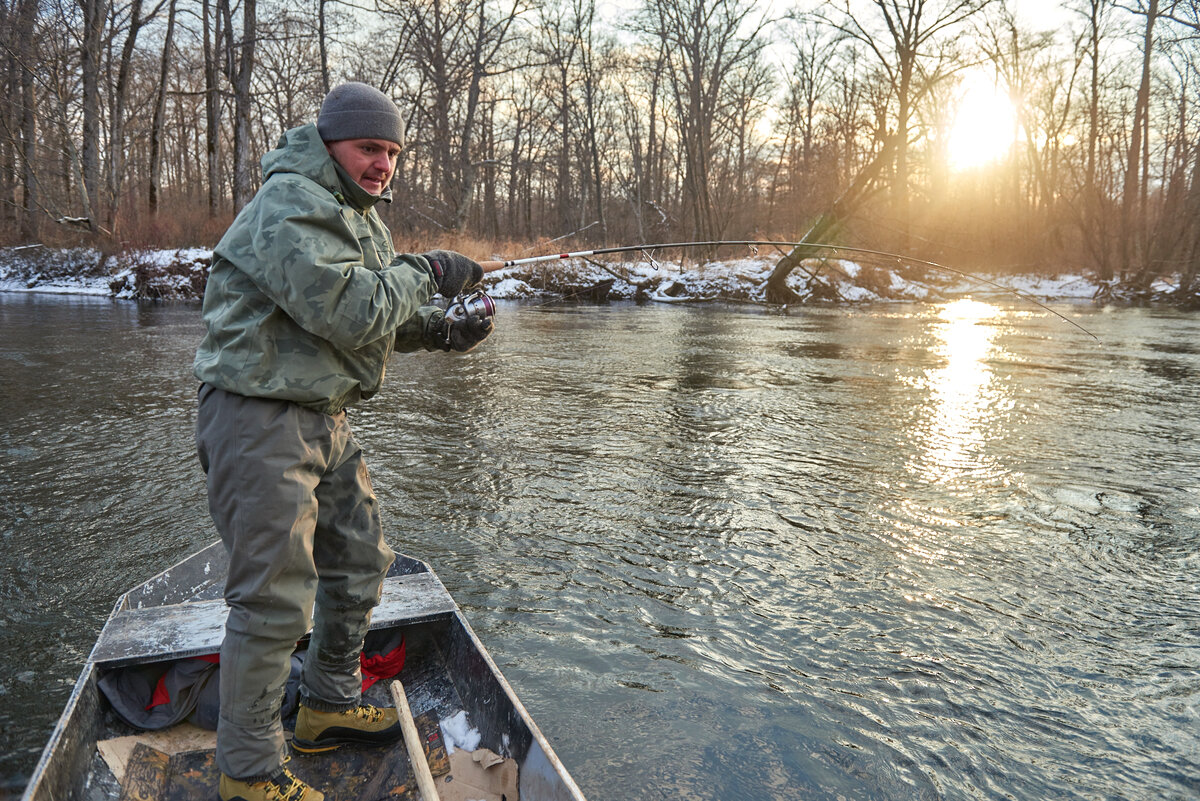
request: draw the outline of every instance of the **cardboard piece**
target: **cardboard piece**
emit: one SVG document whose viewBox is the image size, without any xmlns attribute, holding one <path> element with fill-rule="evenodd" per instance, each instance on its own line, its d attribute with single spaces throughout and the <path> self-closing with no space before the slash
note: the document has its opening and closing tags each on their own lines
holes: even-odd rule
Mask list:
<svg viewBox="0 0 1200 801">
<path fill-rule="evenodd" d="M 213 797 L 218 778 L 214 751 L 193 751 L 177 753 L 169 756 L 142 743 L 136 743 L 126 766 L 124 783 L 119 801 L 194 801 Z"/>
<path fill-rule="evenodd" d="M 437 716 L 431 711 L 415 717 L 415 722 L 431 772 L 435 779 L 451 771 L 450 763 Z"/>
<path fill-rule="evenodd" d="M 216 749 L 216 733 L 195 726 L 185 722 L 164 730 L 147 732 L 100 741 L 96 747 L 119 783 L 124 784 L 127 766 L 136 746 L 142 744 L 168 756 L 191 751 Z"/>
<path fill-rule="evenodd" d="M 169 764 L 170 756 L 143 743 L 137 743 L 133 748 L 126 763 L 125 777 L 122 783 L 123 789 L 119 801 L 160 801 L 167 785 L 169 772 Z"/>
<path fill-rule="evenodd" d="M 450 773 L 437 781 L 437 787 L 440 801 L 518 801 L 518 766 L 514 759 L 502 757 L 483 747 L 471 753 L 456 749 L 449 757 Z"/>
</svg>

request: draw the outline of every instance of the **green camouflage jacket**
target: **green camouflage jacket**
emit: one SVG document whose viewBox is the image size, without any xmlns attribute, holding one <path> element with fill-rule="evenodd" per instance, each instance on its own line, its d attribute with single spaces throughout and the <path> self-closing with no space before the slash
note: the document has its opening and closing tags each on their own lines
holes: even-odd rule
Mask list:
<svg viewBox="0 0 1200 801">
<path fill-rule="evenodd" d="M 263 157 L 264 184 L 252 200 L 242 209 L 215 249 L 203 303 L 203 317 L 207 330 L 194 360 L 194 374 L 203 382 L 236 394 L 290 401 L 331 415 L 379 391 L 386 363 L 394 349 L 410 351 L 427 346 L 425 331 L 439 320 L 442 310 L 427 304 L 437 288 L 424 257 L 395 254 L 390 235 L 373 206 L 380 198 L 361 189 L 329 156 L 314 124 L 286 131 L 275 149 Z"/>
</svg>

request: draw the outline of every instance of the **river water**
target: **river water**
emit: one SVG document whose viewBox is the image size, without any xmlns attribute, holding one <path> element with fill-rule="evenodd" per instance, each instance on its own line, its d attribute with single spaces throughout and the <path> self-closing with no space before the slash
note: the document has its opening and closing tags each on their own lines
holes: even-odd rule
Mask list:
<svg viewBox="0 0 1200 801">
<path fill-rule="evenodd" d="M 1100 337 L 1100 344 L 1036 307 L 960 300 L 949 304 L 799 310 L 780 315 L 751 307 L 500 305 L 498 332 L 486 346 L 466 356 L 423 354 L 394 358 L 386 391 L 351 415 L 369 460 L 392 547 L 430 562 L 590 799 L 1195 799 L 1200 786 L 1200 317 L 1167 311 L 1057 307 Z M 10 790 L 22 786 L 116 595 L 214 539 L 192 443 L 195 386 L 189 364 L 200 333 L 198 307 L 0 293 L 0 775 Z"/>
</svg>

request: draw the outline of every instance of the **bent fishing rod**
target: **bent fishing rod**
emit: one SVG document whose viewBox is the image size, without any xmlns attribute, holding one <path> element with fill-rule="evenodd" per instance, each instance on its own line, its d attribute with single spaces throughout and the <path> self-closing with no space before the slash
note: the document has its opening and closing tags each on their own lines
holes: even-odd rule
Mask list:
<svg viewBox="0 0 1200 801">
<path fill-rule="evenodd" d="M 616 246 L 506 260 L 494 260 L 480 262 L 485 274 L 516 266 L 600 255 L 670 249 L 698 248 L 724 246 L 769 247 L 788 248 L 805 247 L 820 250 L 877 256 L 903 263 L 917 264 L 983 284 L 1013 295 L 1033 304 L 1054 315 L 1099 342 L 1099 337 L 1087 329 L 1028 294 L 990 279 L 930 261 L 889 252 L 858 247 L 809 242 L 763 240 L 710 240 Z"/>
</svg>

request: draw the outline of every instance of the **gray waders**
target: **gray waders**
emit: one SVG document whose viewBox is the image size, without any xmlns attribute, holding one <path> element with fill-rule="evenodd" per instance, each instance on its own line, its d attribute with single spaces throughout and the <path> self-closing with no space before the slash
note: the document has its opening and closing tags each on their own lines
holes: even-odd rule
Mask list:
<svg viewBox="0 0 1200 801">
<path fill-rule="evenodd" d="M 221 653 L 217 765 L 224 774 L 237 779 L 263 780 L 280 770 L 286 754 L 280 711 L 293 650 L 312 622 L 312 635 L 302 674 L 301 699 L 306 706 L 327 712 L 357 707 L 361 699 L 359 656 L 372 611 L 380 599 L 383 578 L 395 555 L 383 540 L 377 503 L 363 457 L 343 413 L 331 416 L 287 402 L 246 397 L 201 385 L 196 433 L 199 459 L 207 475 L 210 512 L 231 559 L 224 596 L 230 608 Z"/>
</svg>

